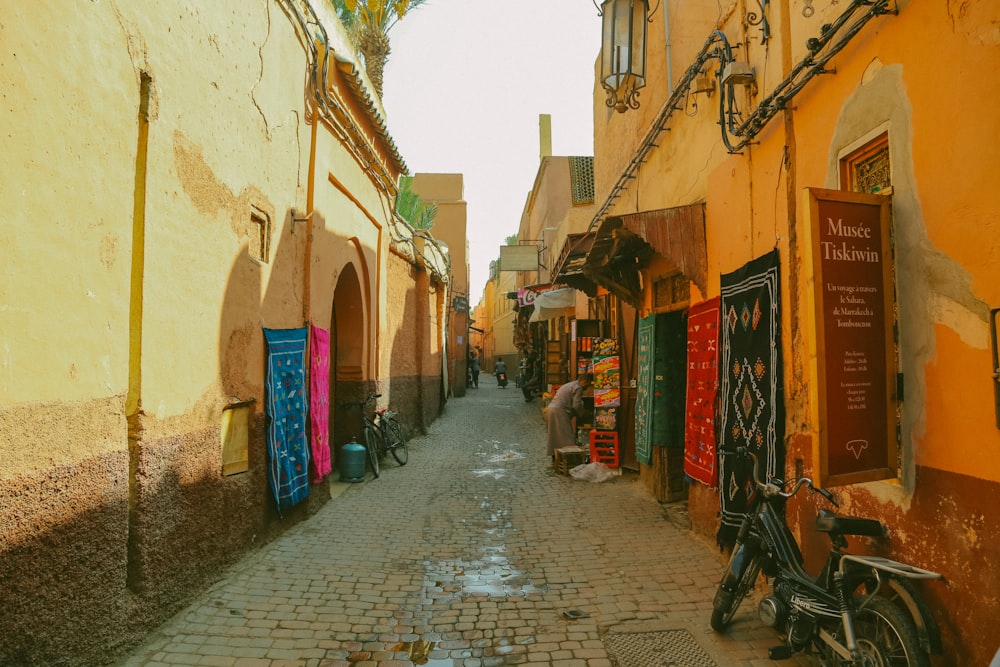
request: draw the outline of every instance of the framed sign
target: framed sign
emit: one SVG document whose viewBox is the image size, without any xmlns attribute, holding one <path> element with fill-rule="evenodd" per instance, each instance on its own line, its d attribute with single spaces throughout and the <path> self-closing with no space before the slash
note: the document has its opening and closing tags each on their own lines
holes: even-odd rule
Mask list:
<svg viewBox="0 0 1000 667">
<path fill-rule="evenodd" d="M 536 271 L 539 267 L 539 248 L 535 245 L 502 245 L 500 248 L 500 271 Z"/>
<path fill-rule="evenodd" d="M 816 355 L 813 365 L 813 416 L 819 435 L 814 456 L 820 484 L 825 487 L 893 478 L 897 477 L 897 373 L 894 337 L 894 295 L 890 203 L 889 197 L 834 190 L 807 189 L 813 281 L 811 293 L 816 336 Z"/>
</svg>

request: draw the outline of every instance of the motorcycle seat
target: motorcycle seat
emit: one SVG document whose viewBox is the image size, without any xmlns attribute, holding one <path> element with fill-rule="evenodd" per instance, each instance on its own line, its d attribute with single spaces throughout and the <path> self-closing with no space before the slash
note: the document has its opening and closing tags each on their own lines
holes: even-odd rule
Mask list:
<svg viewBox="0 0 1000 667">
<path fill-rule="evenodd" d="M 816 531 L 826 533 L 844 535 L 853 535 L 878 537 L 884 534 L 883 526 L 879 521 L 872 519 L 839 516 L 828 510 L 822 509 L 816 519 Z"/>
</svg>

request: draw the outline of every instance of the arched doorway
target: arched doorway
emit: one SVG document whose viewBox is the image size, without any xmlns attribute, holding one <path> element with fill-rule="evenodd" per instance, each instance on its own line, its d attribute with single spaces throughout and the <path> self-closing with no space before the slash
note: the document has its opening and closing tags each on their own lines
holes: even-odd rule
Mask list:
<svg viewBox="0 0 1000 667">
<path fill-rule="evenodd" d="M 366 396 L 369 389 L 365 370 L 367 341 L 366 326 L 366 312 L 360 282 L 354 264 L 347 263 L 342 270 L 334 291 L 331 326 L 330 421 L 333 425 L 334 456 L 338 456 L 340 445 L 360 438 L 360 413 L 356 410 L 339 408 L 343 402 L 361 400 Z"/>
</svg>

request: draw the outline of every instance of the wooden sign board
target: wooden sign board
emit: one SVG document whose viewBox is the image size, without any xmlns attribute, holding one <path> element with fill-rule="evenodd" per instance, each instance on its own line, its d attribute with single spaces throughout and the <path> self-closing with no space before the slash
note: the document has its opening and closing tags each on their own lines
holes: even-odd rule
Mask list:
<svg viewBox="0 0 1000 667">
<path fill-rule="evenodd" d="M 824 487 L 895 478 L 897 474 L 897 373 L 894 337 L 894 297 L 890 197 L 834 190 L 806 189 L 813 285 L 810 295 L 814 313 L 816 356 L 813 365 L 813 417 L 819 433 L 814 457 L 819 483 Z"/>
<path fill-rule="evenodd" d="M 500 271 L 537 271 L 539 267 L 539 248 L 535 245 L 502 245 L 500 248 Z"/>
</svg>

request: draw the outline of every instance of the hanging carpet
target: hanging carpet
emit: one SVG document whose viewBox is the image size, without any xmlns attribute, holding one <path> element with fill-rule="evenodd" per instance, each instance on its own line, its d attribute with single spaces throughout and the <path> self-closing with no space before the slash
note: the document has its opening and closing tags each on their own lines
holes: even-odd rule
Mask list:
<svg viewBox="0 0 1000 667">
<path fill-rule="evenodd" d="M 719 322 L 720 298 L 716 297 L 694 305 L 689 309 L 687 328 L 687 383 L 685 413 L 684 460 L 684 471 L 691 478 L 711 487 L 716 486 L 716 444 L 715 411 L 719 385 L 718 366 Z"/>
<path fill-rule="evenodd" d="M 269 482 L 276 501 L 279 515 L 306 498 L 309 493 L 308 478 L 309 454 L 306 433 L 307 406 L 305 365 L 307 328 L 275 330 L 264 328 L 267 345 L 266 406 L 269 421 L 267 435 L 269 458 Z"/>
<path fill-rule="evenodd" d="M 320 482 L 332 471 L 332 465 L 329 438 L 329 382 L 330 360 L 330 332 L 310 324 L 310 395 L 310 435 L 311 453 L 310 480 L 314 483 Z"/>
<path fill-rule="evenodd" d="M 737 447 L 745 447 L 758 455 L 762 481 L 775 477 L 784 478 L 784 417 L 781 352 L 779 253 L 775 250 L 748 263 L 736 271 L 721 276 L 721 309 L 722 327 L 720 369 L 720 446 L 724 452 L 734 452 Z M 717 537 L 720 546 L 727 547 L 733 544 L 754 487 L 751 480 L 752 464 L 748 457 L 721 456 L 719 476 L 721 507 L 721 524 Z"/>
</svg>

